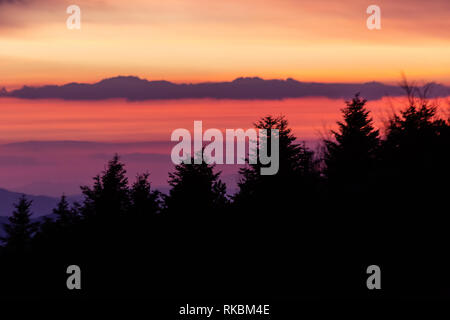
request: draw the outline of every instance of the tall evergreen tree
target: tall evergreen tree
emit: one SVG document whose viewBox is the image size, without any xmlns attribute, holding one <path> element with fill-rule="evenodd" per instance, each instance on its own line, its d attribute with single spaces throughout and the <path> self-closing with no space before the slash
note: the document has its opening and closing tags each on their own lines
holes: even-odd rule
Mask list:
<svg viewBox="0 0 450 320">
<path fill-rule="evenodd" d="M 82 210 L 83 215 L 88 216 L 102 216 L 107 215 L 112 218 L 122 215 L 129 210 L 130 204 L 128 181 L 124 164 L 120 160 L 117 154 L 108 163 L 107 167 L 103 173 L 94 177 L 94 184 L 92 188 L 85 186 L 80 187 L 85 198 Z"/>
<path fill-rule="evenodd" d="M 4 241 L 6 247 L 13 250 L 21 252 L 28 248 L 31 242 L 33 236 L 38 228 L 38 222 L 32 222 L 30 218 L 32 214 L 30 210 L 32 202 L 26 199 L 24 194 L 15 205 L 15 209 L 13 212 L 12 216 L 8 218 L 9 223 L 4 224 L 4 230 L 7 236 L 0 238 L 0 240 Z"/>
<path fill-rule="evenodd" d="M 57 207 L 53 209 L 53 215 L 55 215 L 57 224 L 61 226 L 62 227 L 70 226 L 77 222 L 79 220 L 79 216 L 76 208 L 70 208 L 69 202 L 67 201 L 67 197 L 64 195 L 62 195 L 60 200 L 57 205 Z"/>
<path fill-rule="evenodd" d="M 160 192 L 155 190 L 151 190 L 151 185 L 148 179 L 150 174 L 147 173 L 143 174 L 139 174 L 136 179 L 131 188 L 130 192 L 131 206 L 130 210 L 132 215 L 139 217 L 148 218 L 154 215 L 159 213 L 161 208 L 161 196 Z"/>
<path fill-rule="evenodd" d="M 324 158 L 326 166 L 325 173 L 331 183 L 338 184 L 342 186 L 358 184 L 367 182 L 370 174 L 373 170 L 380 142 L 379 131 L 374 128 L 372 118 L 369 117 L 370 112 L 365 107 L 367 100 L 360 98 L 358 93 L 352 100 L 346 102 L 347 107 L 342 109 L 343 117 L 343 121 L 338 121 L 338 131 L 332 131 L 333 139 L 325 140 L 325 154 Z"/>
<path fill-rule="evenodd" d="M 439 142 L 443 141 L 442 137 L 447 127 L 445 120 L 436 117 L 437 107 L 425 104 L 419 107 L 415 106 L 410 106 L 405 110 L 393 116 L 390 120 L 387 130 L 387 137 L 385 145 L 394 156 L 401 156 L 403 160 L 415 161 L 419 158 L 423 160 L 432 156 L 438 151 L 441 151 L 437 148 Z M 414 159 L 409 157 L 414 155 Z"/>
<path fill-rule="evenodd" d="M 318 235 L 316 220 L 320 215 L 316 214 L 311 214 L 311 210 L 317 210 L 317 190 L 319 183 L 319 177 L 313 152 L 297 140 L 284 116 L 276 117 L 269 115 L 262 118 L 253 125 L 258 129 L 265 129 L 266 135 L 262 140 L 267 143 L 261 143 L 261 136 L 259 136 L 257 148 L 251 152 L 245 167 L 240 170 L 239 190 L 234 197 L 234 207 L 231 213 L 235 222 L 227 228 L 233 230 L 233 240 L 230 245 L 249 276 L 244 280 L 258 290 L 276 290 L 277 283 L 269 281 L 262 286 L 259 279 L 269 272 L 275 275 L 276 280 L 290 282 L 294 286 L 298 285 L 294 275 L 296 271 L 292 273 L 287 270 L 299 270 L 299 259 L 292 259 L 304 242 Z M 260 169 L 266 166 L 259 160 L 259 155 L 269 153 L 273 161 L 276 150 L 272 150 L 272 139 L 278 139 L 279 165 L 278 171 L 272 175 L 263 175 Z M 257 163 L 250 163 L 251 158 L 257 156 Z M 277 261 L 269 265 L 268 261 Z M 284 278 L 289 273 L 289 278 Z"/>
<path fill-rule="evenodd" d="M 383 155 L 382 153 L 384 175 L 392 180 L 389 187 L 393 187 L 401 185 L 403 190 L 407 189 L 423 195 L 430 193 L 436 195 L 442 192 L 441 184 L 450 178 L 450 171 L 447 166 L 450 161 L 450 150 L 449 127 L 445 120 L 437 116 L 437 107 L 425 102 L 420 105 L 411 105 L 391 118 L 386 131 L 387 135 L 383 145 Z"/>
<path fill-rule="evenodd" d="M 439 187 L 440 182 L 450 178 L 448 166 L 450 159 L 449 125 L 445 120 L 438 116 L 437 105 L 430 102 L 427 96 L 432 88 L 431 84 L 425 86 L 421 89 L 407 82 L 406 77 L 402 84 L 408 99 L 408 104 L 407 108 L 392 116 L 386 129 L 386 138 L 383 144 L 383 163 L 384 175 L 390 176 L 392 180 L 391 186 L 403 184 L 402 189 L 411 189 L 426 192 L 441 192 L 442 188 Z"/>
<path fill-rule="evenodd" d="M 165 205 L 170 215 L 182 218 L 208 215 L 212 215 L 224 209 L 228 202 L 226 195 L 226 185 L 219 179 L 221 172 L 214 172 L 215 165 L 208 164 L 204 161 L 200 164 L 195 164 L 192 158 L 191 164 L 182 163 L 175 166 L 175 171 L 169 174 L 169 184 L 171 187 L 169 194 L 166 198 Z"/>
<path fill-rule="evenodd" d="M 275 129 L 278 130 L 279 148 L 279 168 L 277 173 L 273 175 L 261 175 L 261 169 L 264 165 L 259 160 L 254 164 L 250 164 L 248 158 L 246 167 L 240 170 L 241 179 L 238 184 L 239 188 L 238 193 L 234 196 L 235 204 L 248 212 L 252 206 L 254 211 L 271 211 L 275 210 L 282 214 L 288 214 L 290 211 L 289 206 L 300 197 L 308 198 L 314 192 L 318 178 L 313 152 L 308 149 L 305 145 L 296 143 L 296 138 L 292 133 L 284 116 L 274 117 L 269 115 L 261 119 L 253 125 L 258 129 L 266 129 L 267 134 L 266 141 L 267 146 L 271 146 L 271 130 Z M 264 146 L 258 143 L 258 149 L 251 151 L 256 158 Z"/>
</svg>

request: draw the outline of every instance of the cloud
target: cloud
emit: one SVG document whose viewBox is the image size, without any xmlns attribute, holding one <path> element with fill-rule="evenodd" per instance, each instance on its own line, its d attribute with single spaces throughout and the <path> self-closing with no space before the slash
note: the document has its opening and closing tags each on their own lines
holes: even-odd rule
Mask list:
<svg viewBox="0 0 450 320">
<path fill-rule="evenodd" d="M 22 156 L 0 156 L 0 166 L 25 166 L 36 165 L 40 164 L 38 160 L 32 157 Z"/>
</svg>

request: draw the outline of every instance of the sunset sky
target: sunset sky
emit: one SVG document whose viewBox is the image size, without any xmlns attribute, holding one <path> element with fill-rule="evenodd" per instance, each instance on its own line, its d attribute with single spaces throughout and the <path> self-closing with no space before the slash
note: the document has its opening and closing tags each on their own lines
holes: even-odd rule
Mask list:
<svg viewBox="0 0 450 320">
<path fill-rule="evenodd" d="M 23 85 L 58 84 L 69 82 L 92 82 L 120 74 L 135 75 L 152 80 L 163 79 L 178 82 L 190 82 L 230 80 L 240 76 L 259 76 L 265 78 L 294 78 L 301 81 L 342 82 L 380 81 L 397 82 L 402 71 L 415 80 L 434 81 L 450 84 L 450 0 L 409 0 L 385 1 L 350 0 L 346 1 L 317 0 L 232 0 L 222 1 L 200 0 L 74 0 L 0 0 L 0 86 L 15 88 Z M 67 16 L 66 9 L 72 3 L 82 8 L 82 30 L 68 30 L 66 26 Z M 366 9 L 371 3 L 381 7 L 381 30 L 368 30 L 366 26 L 367 16 Z"/>
<path fill-rule="evenodd" d="M 398 84 L 403 72 L 412 81 L 433 81 L 450 85 L 450 0 L 345 0 L 228 0 L 224 1 L 196 0 L 0 0 L 0 88 L 14 89 L 27 85 L 63 84 L 73 82 L 95 82 L 120 75 L 133 75 L 144 79 L 194 83 L 208 81 L 230 81 L 238 77 L 291 78 L 301 81 L 330 82 L 363 82 L 376 81 Z M 203 120 L 205 128 L 249 128 L 258 118 L 267 114 L 286 115 L 296 137 L 314 145 L 335 126 L 340 117 L 340 110 L 345 104 L 343 99 L 328 99 L 324 97 L 264 101 L 260 100 L 179 100 L 130 102 L 123 99 L 95 101 L 33 100 L 2 97 L 0 103 L 0 187 L 30 194 L 60 195 L 62 191 L 71 194 L 79 193 L 79 185 L 89 183 L 91 177 L 102 170 L 106 162 L 116 152 L 123 156 L 132 179 L 136 172 L 150 171 L 152 183 L 161 188 L 167 187 L 168 172 L 172 169 L 170 159 L 170 133 L 179 127 L 192 129 L 193 120 Z M 386 95 L 383 99 L 368 102 L 378 128 L 394 108 L 402 107 L 405 102 Z M 381 30 L 369 30 L 366 25 L 368 6 L 373 4 L 381 7 Z M 68 6 L 76 4 L 81 8 L 81 30 L 69 30 L 66 25 Z M 224 179 L 231 188 L 237 184 L 236 168 L 224 168 Z"/>
</svg>

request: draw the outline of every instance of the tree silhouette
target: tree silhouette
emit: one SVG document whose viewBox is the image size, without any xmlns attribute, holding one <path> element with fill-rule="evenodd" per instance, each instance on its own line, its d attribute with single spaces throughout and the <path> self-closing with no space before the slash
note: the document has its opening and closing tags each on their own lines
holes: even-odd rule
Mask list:
<svg viewBox="0 0 450 320">
<path fill-rule="evenodd" d="M 137 175 L 136 180 L 133 184 L 130 191 L 130 196 L 131 204 L 130 213 L 136 217 L 150 217 L 154 215 L 159 213 L 162 205 L 161 194 L 159 191 L 155 191 L 151 190 L 151 185 L 148 179 L 150 174 L 146 173 Z"/>
<path fill-rule="evenodd" d="M 226 194 L 226 187 L 215 167 L 204 161 L 199 164 L 178 164 L 169 175 L 170 192 L 166 197 L 152 188 L 148 173 L 137 175 L 135 182 L 129 186 L 124 165 L 116 154 L 100 175 L 95 176 L 93 186 L 83 186 L 84 203 L 71 205 L 64 195 L 38 232 L 38 224 L 31 221 L 30 202 L 23 195 L 5 227 L 5 248 L 0 248 L 0 295 L 22 295 L 25 289 L 28 295 L 111 297 L 133 293 L 137 296 L 172 297 L 175 293 L 182 297 L 206 294 L 217 296 L 239 293 L 243 296 L 277 297 L 280 293 L 287 297 L 349 293 L 355 287 L 355 296 L 363 297 L 367 291 L 362 282 L 367 266 L 375 262 L 388 272 L 382 275 L 390 285 L 383 288 L 383 296 L 447 294 L 450 281 L 445 275 L 449 265 L 445 261 L 448 239 L 445 205 L 448 197 L 450 134 L 450 123 L 440 117 L 437 107 L 423 99 L 410 99 L 407 108 L 392 116 L 386 128 L 386 136 L 381 139 L 365 106 L 366 101 L 356 95 L 343 110 L 343 119 L 332 133 L 334 139 L 325 141 L 325 168 L 321 172 L 315 154 L 295 137 L 284 117 L 265 116 L 255 123 L 256 129 L 267 129 L 267 146 L 259 144 L 250 154 L 270 153 L 271 129 L 279 129 L 279 171 L 273 175 L 261 175 L 262 162 L 248 163 L 240 172 L 239 190 L 230 204 Z M 66 291 L 64 270 L 72 263 L 80 264 L 88 277 L 88 285 L 79 293 Z"/>
<path fill-rule="evenodd" d="M 235 204 L 243 210 L 248 212 L 255 211 L 272 211 L 275 209 L 282 214 L 286 214 L 290 212 L 289 207 L 293 201 L 299 198 L 293 194 L 305 196 L 307 199 L 315 191 L 318 175 L 316 164 L 312 152 L 304 145 L 296 143 L 296 137 L 292 134 L 292 130 L 288 126 L 288 122 L 284 116 L 274 117 L 269 115 L 264 117 L 254 124 L 257 129 L 267 129 L 266 143 L 267 147 L 271 145 L 271 129 L 279 129 L 277 138 L 279 139 L 279 171 L 274 175 L 261 175 L 261 169 L 264 165 L 259 160 L 254 164 L 250 164 L 248 158 L 246 167 L 240 170 L 239 192 L 234 196 Z M 258 150 L 251 150 L 256 158 L 265 146 L 258 142 Z"/>
<path fill-rule="evenodd" d="M 107 167 L 103 173 L 94 177 L 94 184 L 92 188 L 85 186 L 80 187 L 85 198 L 84 203 L 82 208 L 82 212 L 85 217 L 98 216 L 103 216 L 108 215 L 111 219 L 123 215 L 129 208 L 130 204 L 128 182 L 124 165 L 120 160 L 117 154 L 108 163 Z"/>
<path fill-rule="evenodd" d="M 422 101 L 421 105 L 413 104 L 391 118 L 386 129 L 386 139 L 383 143 L 382 157 L 383 163 L 383 170 L 382 175 L 384 180 L 388 179 L 392 182 L 385 186 L 386 196 L 402 194 L 412 201 L 412 195 L 422 195 L 415 198 L 416 206 L 418 199 L 425 206 L 433 205 L 428 200 L 435 197 L 440 198 L 439 194 L 444 197 L 442 183 L 450 178 L 448 166 L 450 159 L 450 152 L 449 127 L 445 120 L 437 116 L 437 108 L 426 101 Z"/>
<path fill-rule="evenodd" d="M 76 207 L 74 208 L 70 208 L 69 202 L 67 201 L 67 197 L 64 195 L 62 195 L 60 201 L 58 202 L 57 207 L 53 209 L 53 213 L 56 217 L 56 223 L 57 223 L 62 227 L 70 226 L 74 224 L 79 221 L 79 217 L 78 212 Z"/>
<path fill-rule="evenodd" d="M 393 181 L 386 188 L 390 194 L 397 194 L 401 189 L 407 194 L 421 193 L 428 196 L 437 195 L 442 193 L 441 182 L 450 179 L 448 167 L 450 156 L 449 124 L 445 120 L 438 116 L 437 105 L 432 103 L 426 98 L 431 87 L 427 85 L 423 91 L 405 81 L 402 86 L 406 92 L 408 100 L 408 106 L 398 114 L 394 114 L 389 121 L 386 130 L 386 138 L 383 144 L 382 156 L 383 164 L 383 170 L 382 175 L 384 179 L 389 178 Z"/>
<path fill-rule="evenodd" d="M 324 158 L 326 166 L 325 173 L 331 183 L 339 184 L 340 187 L 347 185 L 362 183 L 367 182 L 370 173 L 374 168 L 374 164 L 379 146 L 380 142 L 379 131 L 374 128 L 372 119 L 369 115 L 370 113 L 365 106 L 367 100 L 361 99 L 357 93 L 352 100 L 346 102 L 347 107 L 342 109 L 343 117 L 343 121 L 338 122 L 339 131 L 331 131 L 335 140 L 325 140 L 325 153 Z"/>
<path fill-rule="evenodd" d="M 395 115 L 390 121 L 387 131 L 387 138 L 384 146 L 389 149 L 393 156 L 400 156 L 400 161 L 407 160 L 417 162 L 418 158 L 420 159 L 419 163 L 424 160 L 434 155 L 438 148 L 447 126 L 444 120 L 436 117 L 436 107 L 425 104 L 419 107 L 414 106 L 410 106 L 405 110 L 400 112 L 400 115 Z M 414 156 L 414 158 L 409 157 Z"/>
<path fill-rule="evenodd" d="M 4 225 L 4 229 L 6 233 L 6 236 L 1 238 L 0 239 L 5 242 L 5 246 L 6 248 L 14 250 L 18 252 L 22 252 L 30 246 L 31 242 L 33 236 L 37 230 L 39 224 L 36 222 L 31 222 L 30 218 L 32 214 L 30 210 L 31 204 L 32 202 L 27 200 L 23 194 L 15 205 L 15 209 L 13 212 L 12 216 L 8 218 L 9 223 Z"/>
<path fill-rule="evenodd" d="M 69 229 L 75 227 L 75 225 L 81 221 L 80 211 L 79 204 L 75 203 L 71 208 L 66 196 L 63 194 L 60 200 L 57 204 L 56 208 L 52 209 L 52 216 L 43 216 L 43 221 L 40 225 L 40 229 L 36 237 L 41 241 L 45 241 L 45 239 L 51 241 L 55 241 L 55 237 L 61 238 L 63 233 L 68 233 Z"/>
<path fill-rule="evenodd" d="M 316 217 L 310 213 L 317 204 L 317 191 L 319 183 L 319 175 L 313 153 L 305 145 L 298 142 L 284 116 L 276 117 L 269 115 L 257 121 L 254 125 L 257 129 L 266 129 L 266 135 L 263 139 L 266 143 L 261 144 L 261 136 L 258 142 L 256 150 L 252 150 L 250 157 L 258 156 L 261 152 L 270 153 L 273 159 L 275 150 L 271 150 L 271 139 L 275 138 L 279 139 L 279 171 L 272 175 L 262 175 L 261 168 L 265 166 L 259 160 L 255 163 L 250 163 L 249 158 L 245 167 L 240 170 L 239 190 L 234 197 L 233 211 L 229 213 L 235 217 L 235 222 L 227 228 L 233 230 L 233 237 L 232 248 L 248 276 L 243 280 L 257 292 L 275 292 L 282 290 L 279 283 L 288 282 L 294 287 L 300 286 L 298 275 L 301 268 L 299 264 L 302 259 L 292 260 L 293 254 L 301 245 L 307 239 L 317 232 L 315 221 Z M 261 278 L 268 273 L 274 274 L 274 278 L 268 279 L 262 285 Z M 267 263 L 268 259 L 277 263 Z M 271 131 L 278 130 L 278 134 Z"/>
<path fill-rule="evenodd" d="M 443 255 L 449 240 L 447 226 L 447 215 L 444 209 L 447 205 L 448 183 L 450 176 L 450 171 L 448 165 L 450 161 L 450 140 L 448 123 L 439 116 L 437 105 L 427 99 L 427 88 L 422 92 L 417 88 L 408 84 L 405 79 L 404 87 L 407 93 L 408 105 L 402 110 L 391 117 L 386 127 L 386 137 L 382 142 L 380 154 L 381 163 L 377 176 L 378 184 L 377 201 L 371 204 L 377 211 L 385 216 L 382 222 L 385 243 L 384 250 L 401 242 L 405 244 L 402 249 L 403 255 L 414 261 L 415 268 L 404 273 L 404 280 L 399 279 L 396 285 L 407 287 L 408 279 L 413 278 L 418 271 L 429 276 L 426 280 L 422 278 L 414 284 L 414 289 L 417 294 L 434 291 L 447 286 L 449 279 L 443 275 L 448 266 Z"/>
<path fill-rule="evenodd" d="M 220 213 L 228 203 L 226 196 L 226 185 L 219 179 L 221 172 L 214 172 L 215 165 L 206 163 L 203 159 L 202 164 L 195 164 L 192 157 L 191 164 L 183 163 L 176 165 L 174 172 L 169 173 L 169 184 L 171 188 L 169 195 L 164 199 L 168 214 L 182 219 L 189 216 L 192 218 Z"/>
</svg>

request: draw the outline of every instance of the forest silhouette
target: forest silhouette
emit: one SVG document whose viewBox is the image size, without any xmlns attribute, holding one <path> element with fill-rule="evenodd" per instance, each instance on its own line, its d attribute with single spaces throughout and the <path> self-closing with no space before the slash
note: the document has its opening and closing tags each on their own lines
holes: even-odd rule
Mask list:
<svg viewBox="0 0 450 320">
<path fill-rule="evenodd" d="M 382 128 L 375 128 L 366 100 L 357 95 L 344 106 L 337 128 L 323 141 L 321 150 L 312 151 L 293 134 L 285 117 L 266 115 L 255 123 L 256 128 L 279 129 L 280 164 L 278 173 L 271 176 L 260 175 L 261 163 L 248 164 L 241 170 L 237 193 L 229 197 L 218 171 L 210 164 L 178 164 L 169 176 L 170 192 L 166 195 L 152 188 L 148 173 L 139 174 L 133 182 L 127 181 L 125 165 L 116 154 L 108 163 L 103 172 L 95 177 L 91 186 L 81 186 L 84 201 L 71 205 L 63 194 L 57 207 L 39 224 L 32 220 L 32 204 L 25 196 L 19 199 L 7 224 L 0 253 L 0 297 L 48 297 L 71 298 L 133 297 L 174 298 L 278 298 L 345 297 L 368 298 L 393 297 L 446 297 L 450 291 L 449 266 L 446 257 L 449 240 L 447 219 L 450 148 L 450 118 L 415 88 L 405 84 L 408 100 L 407 107 L 392 115 Z M 374 263 L 382 269 L 382 291 L 368 291 L 366 285 L 366 268 Z M 68 265 L 79 265 L 82 271 L 82 290 L 68 290 L 66 286 Z"/>
</svg>

